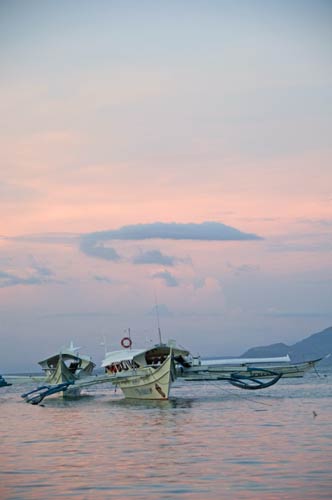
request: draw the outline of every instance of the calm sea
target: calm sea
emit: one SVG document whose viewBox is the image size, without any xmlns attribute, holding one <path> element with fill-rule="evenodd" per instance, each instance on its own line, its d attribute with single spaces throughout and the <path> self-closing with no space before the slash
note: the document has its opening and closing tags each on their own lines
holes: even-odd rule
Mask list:
<svg viewBox="0 0 332 500">
<path fill-rule="evenodd" d="M 332 370 L 319 370 L 320 378 L 313 372 L 298 380 L 283 380 L 269 389 L 254 392 L 236 389 L 223 383 L 179 382 L 172 388 L 172 399 L 167 402 L 129 402 L 122 399 L 121 393 L 105 385 L 89 390 L 79 400 L 48 399 L 43 406 L 33 406 L 23 402 L 19 396 L 27 388 L 16 386 L 0 389 L 1 424 L 0 429 L 0 500 L 59 499 L 203 499 L 332 499 Z"/>
</svg>

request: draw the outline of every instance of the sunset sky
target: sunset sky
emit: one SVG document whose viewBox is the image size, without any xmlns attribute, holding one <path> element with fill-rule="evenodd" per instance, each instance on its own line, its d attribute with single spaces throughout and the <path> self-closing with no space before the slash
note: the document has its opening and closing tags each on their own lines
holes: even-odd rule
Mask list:
<svg viewBox="0 0 332 500">
<path fill-rule="evenodd" d="M 102 343 L 105 338 L 108 350 L 117 349 L 126 329 L 130 328 L 136 347 L 158 341 L 156 303 L 164 341 L 172 337 L 196 355 L 239 355 L 251 346 L 281 342 L 291 344 L 332 325 L 332 2 L 320 0 L 218 0 L 142 0 L 138 1 L 2 0 L 0 4 L 0 157 L 0 373 L 36 369 L 38 361 L 72 340 L 99 365 L 104 353 Z"/>
</svg>

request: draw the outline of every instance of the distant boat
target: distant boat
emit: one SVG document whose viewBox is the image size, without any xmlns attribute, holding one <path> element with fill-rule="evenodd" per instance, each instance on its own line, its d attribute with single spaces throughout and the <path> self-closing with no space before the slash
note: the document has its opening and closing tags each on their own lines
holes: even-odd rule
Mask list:
<svg viewBox="0 0 332 500">
<path fill-rule="evenodd" d="M 2 387 L 11 386 L 12 384 L 7 382 L 5 378 L 1 375 L 0 376 L 0 388 Z"/>
<path fill-rule="evenodd" d="M 314 368 L 317 363 L 323 359 L 321 358 L 301 363 L 291 363 L 289 356 L 268 358 L 252 358 L 220 359 L 200 361 L 200 358 L 194 358 L 193 363 L 188 367 L 182 367 L 178 375 L 189 381 L 202 380 L 220 380 L 227 381 L 233 385 L 243 389 L 258 389 L 265 388 L 277 382 L 281 377 L 286 378 L 303 377 L 306 372 Z M 270 382 L 262 382 L 257 379 L 270 379 Z"/>
</svg>

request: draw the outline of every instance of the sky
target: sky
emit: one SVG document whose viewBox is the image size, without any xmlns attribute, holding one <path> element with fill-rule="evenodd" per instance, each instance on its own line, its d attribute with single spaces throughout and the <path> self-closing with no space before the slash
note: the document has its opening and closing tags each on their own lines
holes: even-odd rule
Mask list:
<svg viewBox="0 0 332 500">
<path fill-rule="evenodd" d="M 119 349 L 121 338 L 130 330 L 136 348 L 158 342 L 158 321 L 164 341 L 173 339 L 196 355 L 239 355 L 252 346 L 283 342 L 290 345 L 332 325 L 332 2 L 320 0 L 216 0 L 143 0 L 139 1 L 1 0 L 0 11 L 0 372 L 6 373 L 38 369 L 37 362 L 72 340 L 99 365 L 106 350 Z"/>
</svg>

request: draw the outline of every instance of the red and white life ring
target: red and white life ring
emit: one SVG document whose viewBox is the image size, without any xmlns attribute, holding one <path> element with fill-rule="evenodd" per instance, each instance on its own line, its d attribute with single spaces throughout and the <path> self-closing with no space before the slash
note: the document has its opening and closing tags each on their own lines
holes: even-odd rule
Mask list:
<svg viewBox="0 0 332 500">
<path fill-rule="evenodd" d="M 130 348 L 132 345 L 132 340 L 128 337 L 123 337 L 121 341 L 121 346 L 124 348 Z"/>
</svg>

